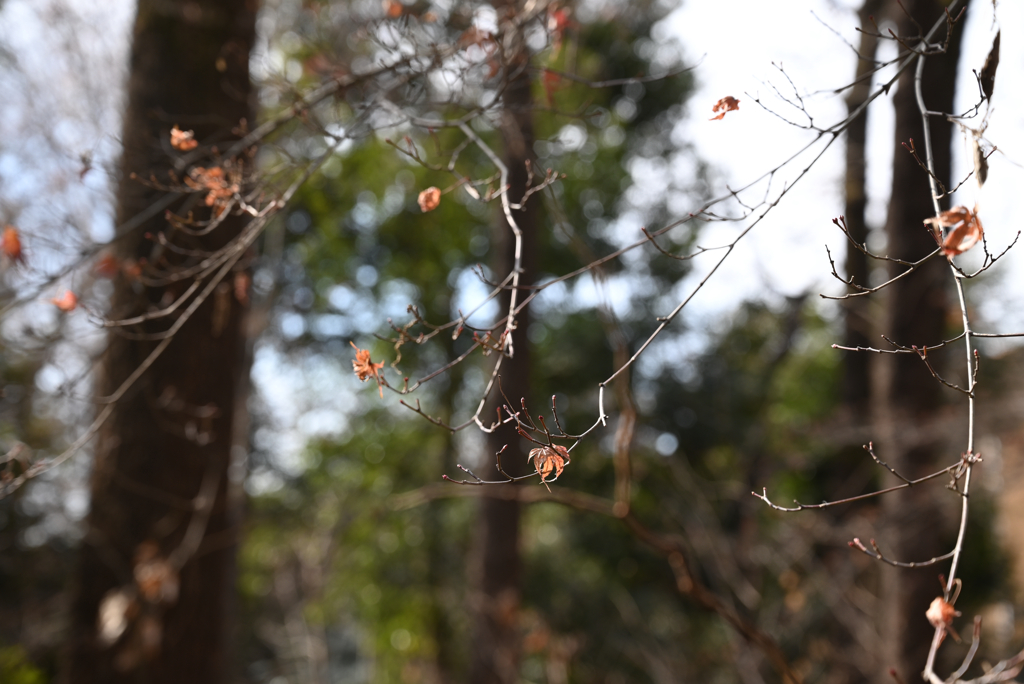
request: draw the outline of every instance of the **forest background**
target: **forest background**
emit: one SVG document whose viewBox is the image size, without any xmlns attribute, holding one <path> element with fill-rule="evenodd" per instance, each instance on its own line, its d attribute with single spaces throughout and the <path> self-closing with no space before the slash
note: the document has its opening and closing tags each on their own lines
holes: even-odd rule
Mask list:
<svg viewBox="0 0 1024 684">
<path fill-rule="evenodd" d="M 786 518 L 747 494 L 768 485 L 778 500 L 816 501 L 882 486 L 884 474 L 859 447 L 873 438 L 870 394 L 851 398 L 848 363 L 829 345 L 846 340 L 849 313 L 814 296 L 838 291 L 821 244 L 839 259 L 847 240 L 830 222 L 851 206 L 844 145 L 835 145 L 795 190 L 780 192 L 807 165 L 798 163 L 718 212 L 743 218 L 668 233 L 670 252 L 727 243 L 772 208 L 684 313 L 636 365 L 628 392 L 617 393 L 610 426 L 581 443 L 550 498 L 534 481 L 518 527 L 511 603 L 486 587 L 488 495 L 477 488 L 435 484 L 443 473 L 461 480 L 458 462 L 480 473 L 496 448 L 481 435 L 447 433 L 353 378 L 351 339 L 375 361 L 395 359 L 387 319 L 403 326 L 411 301 L 442 318 L 475 308 L 487 291 L 473 267 L 501 271 L 497 208 L 451 190 L 429 214 L 415 202 L 420 191 L 452 180 L 407 159 L 401 125 L 345 141 L 270 223 L 249 262 L 245 295 L 253 362 L 243 510 L 237 559 L 237 598 L 225 600 L 225 670 L 240 681 L 673 681 L 872 680 L 893 666 L 915 678 L 915 644 L 896 647 L 888 636 L 901 619 L 928 628 L 923 605 L 887 601 L 888 579 L 876 562 L 846 547 L 851 538 L 880 536 L 898 513 L 873 504 Z M 773 115 L 833 122 L 846 117 L 847 94 L 832 91 L 854 79 L 862 8 L 828 5 L 789 16 L 771 33 L 757 16 L 730 24 L 729 39 L 686 27 L 724 24 L 689 7 L 583 4 L 542 12 L 535 62 L 584 80 L 531 74 L 529 113 L 534 163 L 566 175 L 536 198 L 541 216 L 531 281 L 550 280 L 700 207 L 708 198 L 757 178 L 816 135 Z M 3 221 L 19 230 L 26 260 L 4 262 L 4 448 L 26 444 L 41 461 L 77 440 L 97 409 L 89 397 L 106 336 L 94 325 L 120 282 L 96 271 L 115 232 L 122 98 L 116 76 L 127 61 L 108 7 L 4 2 L 5 85 L 14 96 L 4 110 Z M 597 412 L 596 385 L 621 363 L 619 337 L 630 350 L 708 273 L 703 261 L 675 262 L 650 245 L 609 265 L 607 274 L 545 289 L 521 332 L 530 347 L 527 396 L 535 414 L 556 396 L 565 422 L 586 427 Z M 88 529 L 90 451 L 86 450 L 3 499 L 3 669 L 5 682 L 58 678 L 72 642 L 96 621 L 75 622 L 77 548 L 96 544 Z M 352 26 L 408 26 L 436 9 L 453 34 L 498 29 L 500 13 L 490 8 L 366 3 L 269 3 L 260 9 L 251 65 L 263 121 L 278 115 L 353 50 Z M 980 438 L 987 498 L 974 508 L 961 611 L 987 616 L 982 658 L 996 663 L 1021 645 L 1010 500 L 1003 484 L 1015 468 L 1013 346 L 982 347 L 995 361 L 980 372 L 993 388 Z M 981 199 L 972 179 L 952 203 L 981 205 L 998 249 L 1012 240 L 1020 122 L 1013 89 L 1000 86 L 993 97 L 990 138 L 998 147 Z M 875 250 L 884 250 L 889 186 L 899 180 L 889 98 L 869 110 L 866 219 Z M 160 680 L 159 662 L 198 634 L 167 628 L 154 652 L 145 647 L 143 620 L 125 613 L 125 630 L 103 649 L 116 678 Z M 944 79 L 958 84 L 957 113 L 978 100 L 971 69 L 980 70 L 997 27 L 989 3 L 974 2 L 964 22 L 959 59 Z M 981 325 L 1002 331 L 1020 329 L 1015 253 L 970 291 Z M 426 413 L 457 421 L 472 413 L 489 367 L 457 364 L 421 397 Z M 267 141 L 260 166 L 290 170 L 317 153 L 325 132 L 298 118 Z M 403 345 L 402 373 L 441 366 L 466 349 L 451 340 L 422 350 Z M 931 384 L 918 429 L 935 433 L 955 400 Z M 635 411 L 630 480 L 622 493 L 621 424 Z M 951 179 L 971 172 L 970 139 L 953 134 Z M 1021 62 L 1007 33 L 999 82 L 1012 82 Z M 192 523 L 185 515 L 158 541 L 169 558 Z M 897 9 L 878 3 L 879 26 L 912 36 Z M 168 112 L 159 124 L 200 130 L 203 115 Z M 711 104 L 729 94 L 740 98 L 740 110 L 709 122 Z M 121 565 L 138 570 L 142 538 L 121 542 Z M 751 84 L 729 75 L 724 54 L 768 81 Z M 49 301 L 70 288 L 82 304 L 65 316 Z M 489 176 L 487 155 L 466 155 L 470 178 Z M 455 140 L 423 133 L 418 149 L 451 150 Z M 823 50 L 847 55 L 805 68 L 806 56 Z M 900 47 L 882 40 L 875 58 L 893 59 Z M 493 125 L 476 131 L 499 149 L 498 136 Z M 680 581 L 682 558 L 700 592 Z M 919 583 L 940 594 L 934 569 Z M 479 324 L 498 313 L 494 305 L 466 323 Z M 130 27 L 134 8 L 121 5 L 121 26 Z M 610 501 L 629 505 L 625 527 Z M 999 24 L 1012 25 L 1011 8 L 998 8 Z M 49 45 L 42 59 L 28 45 Z M 165 168 L 174 164 L 168 137 Z"/>
</svg>

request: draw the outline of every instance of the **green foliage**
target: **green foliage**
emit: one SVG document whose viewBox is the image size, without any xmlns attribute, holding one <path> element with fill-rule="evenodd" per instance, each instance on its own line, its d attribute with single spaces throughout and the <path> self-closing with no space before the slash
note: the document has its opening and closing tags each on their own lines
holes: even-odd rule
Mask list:
<svg viewBox="0 0 1024 684">
<path fill-rule="evenodd" d="M 12 646 L 0 646 L 0 680 L 6 684 L 44 684 L 47 680 L 43 671 L 35 666 L 28 657 L 23 647 L 16 645 Z"/>
</svg>

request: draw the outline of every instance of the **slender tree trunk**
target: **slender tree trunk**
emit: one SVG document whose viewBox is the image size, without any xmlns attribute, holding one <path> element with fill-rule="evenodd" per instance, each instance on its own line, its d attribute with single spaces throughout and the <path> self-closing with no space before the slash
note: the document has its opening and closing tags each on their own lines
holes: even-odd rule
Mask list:
<svg viewBox="0 0 1024 684">
<path fill-rule="evenodd" d="M 238 527 L 237 498 L 228 497 L 239 481 L 238 454 L 231 449 L 244 431 L 244 402 L 238 395 L 248 375 L 241 297 L 235 296 L 229 275 L 179 330 L 166 349 L 117 404 L 98 436 L 91 485 L 91 509 L 75 578 L 68 656 L 62 678 L 75 684 L 90 682 L 217 683 L 228 681 L 228 615 L 234 600 L 234 558 Z M 252 121 L 248 62 L 255 31 L 255 0 L 140 0 L 133 38 L 117 224 L 143 216 L 162 195 L 130 176 L 166 178 L 169 128 L 174 124 L 195 131 L 197 139 L 226 139 L 243 118 Z M 241 225 L 232 218 L 206 236 L 190 236 L 174 230 L 158 211 L 117 241 L 117 255 L 121 260 L 146 258 L 142 278 L 117 280 L 112 305 L 112 316 L 134 315 L 164 307 L 184 292 L 191 280 L 155 282 L 156 273 L 174 274 L 195 261 L 195 253 L 209 253 L 236 237 Z M 131 329 L 132 336 L 113 333 L 97 379 L 100 396 L 111 395 L 161 341 L 136 334 L 165 332 L 184 307 L 175 315 Z M 189 256 L 156 247 L 150 237 L 162 233 L 173 243 L 192 252 Z M 119 588 L 135 605 L 127 610 L 109 599 Z M 205 217 L 200 194 L 192 196 L 196 218 Z M 191 554 L 185 531 L 203 538 Z M 119 636 L 113 627 L 120 618 L 128 624 Z M 105 628 L 97 629 L 102 604 Z M 155 588 L 162 598 L 146 599 Z M 175 597 L 173 576 L 181 578 Z"/>
<path fill-rule="evenodd" d="M 933 426 L 944 391 L 915 354 L 887 356 L 886 381 L 875 404 L 879 439 L 884 439 L 884 457 L 909 479 L 933 470 L 944 454 Z M 924 159 L 922 118 L 915 97 L 913 66 L 901 76 L 894 99 L 896 136 L 892 190 L 886 226 L 889 256 L 916 261 L 936 248 L 936 244 L 921 222 L 934 214 L 927 174 L 901 145 L 912 139 Z M 937 574 L 943 570 L 934 566 L 913 570 L 884 567 L 882 577 L 883 632 L 887 649 L 885 667 L 896 667 L 906 682 L 915 681 L 923 668 L 934 629 L 923 616 L 930 602 L 941 593 Z M 943 337 L 948 307 L 949 269 L 945 259 L 937 258 L 888 289 L 886 333 L 900 344 L 932 344 Z M 922 561 L 942 553 L 942 520 L 949 492 L 940 487 L 916 487 L 884 500 L 883 512 L 886 523 L 880 543 L 886 551 L 905 561 Z M 921 88 L 928 111 L 952 111 L 962 24 L 956 27 L 946 54 L 927 58 Z M 903 6 L 916 23 L 897 7 L 891 13 L 898 18 L 900 36 L 915 36 L 918 24 L 927 28 L 943 15 L 943 4 L 935 0 L 903 1 Z M 941 117 L 930 117 L 936 175 L 948 185 L 951 171 L 951 125 Z M 891 277 L 904 268 L 893 264 Z"/>
<path fill-rule="evenodd" d="M 521 573 L 519 541 L 520 505 L 513 499 L 486 497 L 481 499 L 477 538 L 474 602 L 475 626 L 472 645 L 469 681 L 473 684 L 513 684 L 519 681 L 519 640 L 518 633 Z M 504 107 L 501 133 L 505 149 L 504 160 L 509 172 L 509 201 L 518 203 L 527 189 L 527 163 L 532 159 L 534 138 L 532 118 L 533 103 L 528 72 L 518 67 L 527 59 L 525 46 L 517 39 L 508 68 L 513 77 L 504 94 Z M 513 335 L 514 356 L 503 361 L 500 382 L 510 402 L 529 399 L 530 351 L 526 334 L 530 319 L 523 314 Z M 487 437 L 488 459 L 493 465 L 493 454 L 508 444 L 501 463 L 506 472 L 514 475 L 526 473 L 527 450 L 513 425 L 505 425 Z M 528 284 L 533 272 L 537 215 L 537 200 L 530 200 L 523 211 L 513 212 L 523 237 L 520 284 Z M 499 222 L 496 246 L 499 255 L 496 272 L 503 275 L 509 272 L 514 262 L 514 237 L 503 216 Z M 518 2 L 495 2 L 499 14 L 517 11 Z M 501 298 L 502 313 L 508 310 L 510 293 Z M 492 464 L 490 475 L 499 477 Z M 495 420 L 493 409 L 486 419 Z"/>
<path fill-rule="evenodd" d="M 867 202 L 866 169 L 867 108 L 847 128 L 844 217 L 851 239 L 862 245 L 867 241 L 868 233 L 865 212 Z M 885 0 L 865 0 L 858 14 L 858 20 L 863 30 L 860 37 L 854 83 L 846 98 L 847 110 L 851 114 L 864 104 L 872 90 L 872 79 L 878 42 L 869 18 L 878 14 L 885 4 Z M 843 400 L 855 420 L 860 423 L 864 417 L 871 396 L 870 379 L 870 356 L 865 353 L 846 353 L 843 358 L 844 368 Z M 870 318 L 866 310 L 870 303 L 863 297 L 844 300 L 844 346 L 870 346 L 872 340 Z M 867 286 L 869 279 L 868 256 L 851 245 L 847 249 L 845 268 L 847 277 L 852 277 L 856 285 Z"/>
</svg>

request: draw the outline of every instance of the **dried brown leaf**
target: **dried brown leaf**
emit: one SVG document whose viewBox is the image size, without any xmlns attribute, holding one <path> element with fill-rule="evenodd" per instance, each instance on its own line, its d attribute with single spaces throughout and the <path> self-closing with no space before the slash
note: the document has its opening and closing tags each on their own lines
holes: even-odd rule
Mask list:
<svg viewBox="0 0 1024 684">
<path fill-rule="evenodd" d="M 166 558 L 161 555 L 157 543 L 150 541 L 144 541 L 137 548 L 133 572 L 136 585 L 140 594 L 144 600 L 154 605 L 161 604 L 170 605 L 176 602 L 179 594 L 180 583 L 178 573 Z"/>
<path fill-rule="evenodd" d="M 239 186 L 235 179 L 228 177 L 224 168 L 218 167 L 207 168 L 201 167 L 193 167 L 185 181 L 186 185 L 196 190 L 207 190 L 205 201 L 206 206 L 214 207 L 218 212 L 225 207 L 232 196 L 239 191 Z"/>
<path fill-rule="evenodd" d="M 18 229 L 8 224 L 3 231 L 2 238 L 0 238 L 0 249 L 7 258 L 16 263 L 24 264 L 24 256 Z"/>
<path fill-rule="evenodd" d="M 420 192 L 417 200 L 421 211 L 425 213 L 433 210 L 438 207 L 440 202 L 441 192 L 437 187 L 430 187 Z"/>
<path fill-rule="evenodd" d="M 368 379 L 373 378 L 378 382 L 380 396 L 383 397 L 383 382 L 381 376 L 381 372 L 385 362 L 372 363 L 369 350 L 360 350 L 351 340 L 350 343 L 356 351 L 356 359 L 352 361 L 354 371 L 358 379 L 364 382 Z"/>
<path fill-rule="evenodd" d="M 980 84 L 985 98 L 990 100 L 994 92 L 994 82 L 999 62 L 1000 42 L 1001 32 L 997 32 L 983 67 L 979 75 Z"/>
<path fill-rule="evenodd" d="M 937 629 L 941 628 L 954 637 L 955 640 L 959 642 L 960 638 L 952 626 L 953 619 L 961 615 L 960 611 L 955 610 L 954 606 L 946 601 L 942 597 L 938 597 L 933 600 L 926 612 L 926 617 L 931 624 Z"/>
<path fill-rule="evenodd" d="M 983 236 L 983 228 L 977 213 L 977 206 L 973 211 L 962 205 L 940 213 L 937 217 L 925 219 L 924 224 L 929 227 L 937 243 L 941 246 L 943 254 L 949 257 L 955 256 L 968 250 L 980 241 Z"/>
<path fill-rule="evenodd" d="M 194 138 L 194 133 L 192 130 L 186 131 L 182 131 L 175 124 L 170 131 L 170 141 L 173 148 L 182 151 L 189 151 L 194 149 L 198 146 L 198 142 Z"/>
<path fill-rule="evenodd" d="M 528 460 L 533 460 L 537 473 L 541 476 L 541 480 L 549 490 L 548 482 L 556 480 L 562 473 L 565 467 L 570 461 L 567 447 L 556 445 L 549 445 L 532 449 L 529 453 Z M 548 478 L 553 472 L 555 477 Z"/>
<path fill-rule="evenodd" d="M 723 119 L 727 112 L 739 110 L 739 103 L 740 101 L 731 96 L 726 96 L 718 101 L 713 107 L 713 112 L 718 114 L 717 116 L 710 118 L 711 121 Z"/>
<path fill-rule="evenodd" d="M 976 138 L 973 142 L 973 157 L 975 173 L 975 177 L 979 188 L 983 186 L 987 179 L 988 171 L 988 164 L 986 155 L 978 140 Z"/>
<path fill-rule="evenodd" d="M 62 297 L 50 299 L 50 302 L 63 312 L 67 313 L 73 310 L 77 307 L 78 299 L 74 292 L 70 290 L 66 290 Z"/>
</svg>

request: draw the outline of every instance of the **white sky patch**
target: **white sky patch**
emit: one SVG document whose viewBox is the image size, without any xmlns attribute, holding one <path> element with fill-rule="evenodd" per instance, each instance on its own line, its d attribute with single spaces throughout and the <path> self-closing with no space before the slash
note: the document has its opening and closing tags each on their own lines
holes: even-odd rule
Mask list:
<svg viewBox="0 0 1024 684">
<path fill-rule="evenodd" d="M 664 21 L 680 36 L 691 63 L 705 55 L 696 72 L 698 87 L 688 104 L 689 117 L 679 124 L 678 135 L 689 141 L 730 188 L 742 186 L 773 167 L 813 138 L 815 134 L 787 124 L 754 103 L 755 96 L 784 116 L 800 121 L 800 113 L 777 99 L 766 81 L 790 97 L 794 91 L 773 63 L 783 66 L 819 126 L 827 126 L 846 117 L 843 100 L 829 91 L 850 81 L 854 70 L 854 52 L 814 15 L 856 46 L 856 2 L 815 0 L 781 12 L 779 6 L 747 0 L 723 0 L 715 3 L 687 2 Z M 837 293 L 843 288 L 831 278 L 823 245 L 829 244 L 838 263 L 845 253 L 844 238 L 830 222 L 842 213 L 843 141 L 839 139 L 815 167 L 743 241 L 693 302 L 694 313 L 729 310 L 743 299 L 794 295 L 804 291 Z M 1024 75 L 1024 3 L 999 3 L 998 14 L 1003 33 L 1001 57 L 988 136 L 1016 163 L 1024 164 L 1024 93 L 1014 86 Z M 1024 171 L 997 155 L 990 159 L 990 179 L 981 194 L 971 179 L 954 200 L 971 206 L 978 195 L 985 227 L 993 247 L 1004 247 L 1023 223 L 1015 218 L 1016 189 L 1024 183 Z M 879 229 L 884 222 L 894 150 L 892 100 L 884 97 L 869 109 L 868 218 Z M 973 3 L 966 23 L 957 104 L 960 112 L 978 99 L 972 68 L 980 70 L 994 34 L 991 3 Z M 1016 250 L 990 281 L 1001 282 L 999 296 L 987 298 L 981 312 L 989 320 L 999 319 L 999 327 L 1024 325 L 1024 317 L 1011 293 L 1024 287 L 1024 250 Z M 731 240 L 737 228 L 712 224 L 700 235 L 700 244 L 710 246 Z M 740 99 L 740 109 L 719 121 L 709 121 L 712 105 L 727 94 Z M 687 283 L 691 289 L 708 271 L 716 255 L 702 256 Z M 959 178 L 969 170 L 970 155 L 960 150 L 956 158 L 955 175 Z M 794 179 L 805 163 L 773 179 L 777 187 Z"/>
<path fill-rule="evenodd" d="M 461 271 L 457 276 L 452 304 L 451 314 L 453 319 L 466 314 L 468 325 L 475 327 L 489 327 L 498 316 L 498 303 L 494 299 L 486 300 L 493 288 L 482 281 L 477 273 L 472 269 L 468 268 Z M 492 277 L 489 270 L 485 269 L 485 277 Z"/>
</svg>

